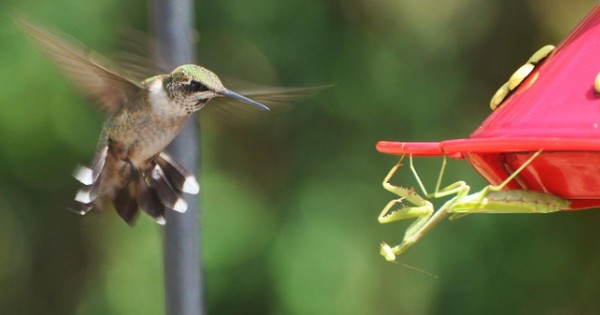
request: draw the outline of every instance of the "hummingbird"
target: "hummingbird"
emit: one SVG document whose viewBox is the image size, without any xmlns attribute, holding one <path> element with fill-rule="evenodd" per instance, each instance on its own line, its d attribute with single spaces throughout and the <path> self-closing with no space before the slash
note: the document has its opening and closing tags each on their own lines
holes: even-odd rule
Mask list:
<svg viewBox="0 0 600 315">
<path fill-rule="evenodd" d="M 107 117 L 100 135 L 95 155 L 90 165 L 77 167 L 73 175 L 83 186 L 76 194 L 77 212 L 83 215 L 94 209 L 106 209 L 111 203 L 123 220 L 129 224 L 133 223 L 141 209 L 159 224 L 165 224 L 165 212 L 167 208 L 179 212 L 185 212 L 188 208 L 182 194 L 199 194 L 200 187 L 194 175 L 189 172 L 163 149 L 175 138 L 191 114 L 203 108 L 214 98 L 227 98 L 254 106 L 262 110 L 270 110 L 267 106 L 226 88 L 217 75 L 202 66 L 191 64 L 182 65 L 168 73 L 155 75 L 139 82 L 108 66 L 108 61 L 98 54 L 88 52 L 84 47 L 57 34 L 22 18 L 19 23 L 24 30 L 43 51 L 50 55 L 55 62 L 84 93 L 96 100 L 99 108 Z M 276 95 L 288 94 L 297 95 L 299 89 L 290 89 L 272 93 Z"/>
</svg>

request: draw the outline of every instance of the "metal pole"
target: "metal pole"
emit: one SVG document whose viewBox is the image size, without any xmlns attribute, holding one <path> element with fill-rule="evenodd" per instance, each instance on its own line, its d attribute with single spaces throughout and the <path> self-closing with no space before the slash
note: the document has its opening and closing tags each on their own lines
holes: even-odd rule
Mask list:
<svg viewBox="0 0 600 315">
<path fill-rule="evenodd" d="M 204 295 L 203 280 L 199 247 L 200 242 L 199 229 L 200 217 L 199 200 L 198 196 L 187 196 L 188 208 L 186 214 L 168 212 L 166 218 L 164 245 L 164 265 L 166 308 L 166 314 L 173 315 L 204 314 Z M 154 30 L 154 35 L 157 41 L 156 54 L 163 63 L 163 68 L 171 70 L 182 64 L 193 63 L 195 54 L 193 0 L 153 0 L 152 6 L 153 10 L 152 15 Z M 199 121 L 197 115 L 193 115 L 173 143 L 167 149 L 176 159 L 192 173 L 199 175 Z"/>
</svg>

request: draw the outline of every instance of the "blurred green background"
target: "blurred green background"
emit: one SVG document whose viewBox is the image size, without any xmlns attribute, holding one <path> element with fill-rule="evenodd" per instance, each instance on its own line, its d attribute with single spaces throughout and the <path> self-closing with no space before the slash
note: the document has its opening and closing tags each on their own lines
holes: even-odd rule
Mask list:
<svg viewBox="0 0 600 315">
<path fill-rule="evenodd" d="M 489 97 L 538 47 L 559 42 L 598 1 L 356 0 L 319 0 L 197 1 L 198 63 L 224 76 L 267 85 L 306 86 L 333 83 L 334 87 L 287 110 L 244 120 L 244 113 L 220 120 L 202 116 L 202 252 L 204 256 L 208 314 L 591 314 L 600 312 L 599 212 L 594 210 L 546 215 L 475 215 L 453 222 L 444 222 L 398 260 L 433 274 L 438 278 L 386 261 L 378 253 L 380 241 L 399 242 L 410 221 L 380 226 L 375 219 L 393 195 L 383 190 L 380 183 L 397 158 L 376 153 L 374 146 L 377 140 L 422 141 L 465 137 L 489 114 Z M 164 310 L 162 263 L 162 228 L 145 216 L 131 229 L 113 213 L 78 216 L 66 210 L 79 185 L 70 175 L 76 164 L 89 162 L 93 155 L 102 120 L 71 87 L 45 56 L 41 55 L 15 26 L 10 15 L 16 11 L 66 34 L 105 54 L 117 50 L 116 33 L 123 28 L 148 29 L 148 3 L 140 0 L 65 0 L 46 2 L 27 0 L 4 0 L 0 5 L 0 237 L 0 314 L 162 314 Z M 486 184 L 464 161 L 450 161 L 445 182 L 465 180 L 476 189 Z M 441 159 L 416 159 L 417 166 L 428 187 L 434 185 Z M 405 169 L 395 182 L 411 183 L 411 174 Z"/>
</svg>

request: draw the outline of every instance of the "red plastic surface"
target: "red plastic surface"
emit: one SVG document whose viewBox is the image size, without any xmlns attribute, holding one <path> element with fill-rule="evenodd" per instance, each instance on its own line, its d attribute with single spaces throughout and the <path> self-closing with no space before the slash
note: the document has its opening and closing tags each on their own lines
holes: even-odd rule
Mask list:
<svg viewBox="0 0 600 315">
<path fill-rule="evenodd" d="M 594 139 L 600 139 L 600 97 L 594 90 L 594 79 L 600 71 L 600 8 L 596 7 L 580 25 L 557 47 L 553 55 L 549 56 L 545 63 L 536 69 L 523 85 L 519 88 L 471 134 L 471 138 L 528 137 Z"/>
<path fill-rule="evenodd" d="M 405 155 L 410 154 L 414 156 L 437 156 L 446 155 L 455 158 L 462 158 L 469 153 L 523 152 L 536 151 L 541 149 L 545 151 L 563 151 L 567 149 L 570 151 L 600 151 L 600 136 L 598 139 L 558 138 L 526 137 L 520 138 L 511 138 L 502 137 L 498 138 L 476 138 L 448 140 L 439 142 L 405 142 L 379 141 L 376 145 L 376 149 L 382 153 L 396 155 Z"/>
<path fill-rule="evenodd" d="M 411 154 L 417 156 L 437 156 L 445 154 L 454 158 L 465 158 L 489 183 L 498 184 L 516 169 L 534 152 L 543 149 L 543 153 L 537 158 L 509 185 L 508 189 L 528 189 L 549 192 L 572 201 L 571 209 L 580 209 L 600 206 L 600 95 L 594 91 L 594 79 L 600 71 L 600 7 L 597 6 L 566 38 L 544 62 L 525 80 L 521 86 L 466 139 L 449 140 L 438 142 L 398 142 L 382 141 L 377 144 L 377 150 L 383 153 L 396 155 Z"/>
<path fill-rule="evenodd" d="M 440 142 L 400 142 L 384 141 L 380 141 L 376 144 L 376 148 L 379 152 L 387 154 L 400 155 L 411 154 L 417 156 L 440 156 L 444 154 L 440 146 Z"/>
</svg>

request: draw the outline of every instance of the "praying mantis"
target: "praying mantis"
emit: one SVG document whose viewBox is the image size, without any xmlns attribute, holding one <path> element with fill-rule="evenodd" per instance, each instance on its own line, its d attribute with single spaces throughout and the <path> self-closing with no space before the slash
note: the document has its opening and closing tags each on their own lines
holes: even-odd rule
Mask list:
<svg viewBox="0 0 600 315">
<path fill-rule="evenodd" d="M 396 258 L 419 240 L 437 224 L 448 216 L 453 220 L 465 215 L 475 213 L 549 213 L 567 209 L 571 206 L 569 201 L 549 193 L 527 190 L 503 190 L 503 188 L 534 160 L 543 150 L 539 150 L 499 185 L 489 185 L 477 192 L 469 194 L 471 188 L 463 181 L 458 181 L 440 189 L 443 175 L 446 165 L 446 157 L 444 156 L 440 173 L 433 193 L 428 193 L 414 167 L 412 155 L 409 155 L 410 168 L 424 196 L 420 196 L 413 188 L 391 185 L 390 180 L 402 165 L 403 155 L 397 164 L 392 168 L 383 181 L 383 188 L 401 197 L 389 202 L 382 211 L 378 218 L 379 223 L 384 224 L 412 218 L 417 218 L 407 229 L 400 244 L 392 247 L 385 242 L 381 242 L 380 253 L 388 262 L 394 262 Z M 436 211 L 433 205 L 428 199 L 435 199 L 447 197 L 455 195 L 446 202 Z M 403 203 L 406 202 L 412 204 L 408 206 Z"/>
</svg>

